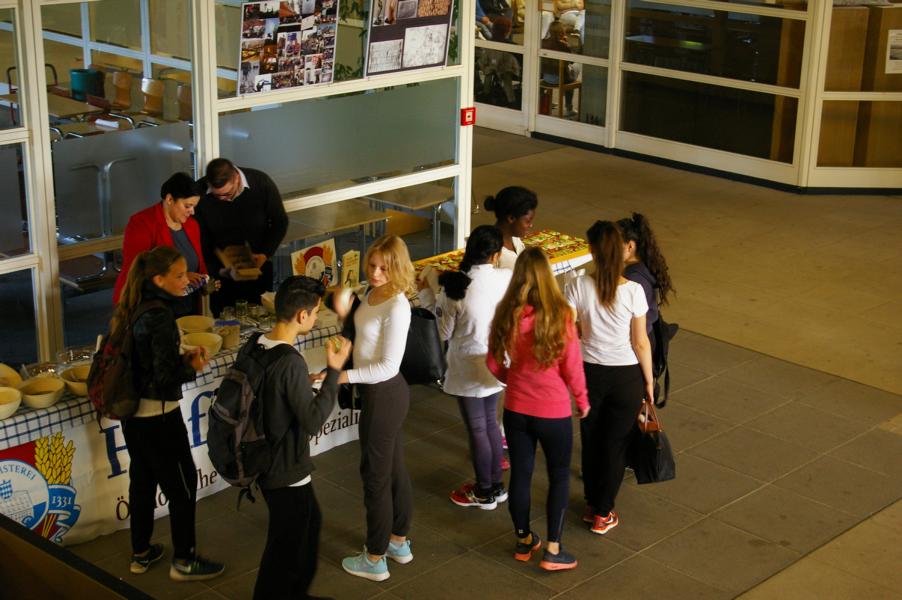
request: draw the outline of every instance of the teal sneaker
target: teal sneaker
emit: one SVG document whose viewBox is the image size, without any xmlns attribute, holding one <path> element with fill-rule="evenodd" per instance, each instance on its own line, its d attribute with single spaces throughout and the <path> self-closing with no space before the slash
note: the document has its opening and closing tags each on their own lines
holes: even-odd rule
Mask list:
<svg viewBox="0 0 902 600">
<path fill-rule="evenodd" d="M 397 546 L 395 542 L 391 541 L 389 543 L 386 556 L 391 559 L 400 564 L 409 564 L 413 559 L 413 555 L 411 549 L 411 541 L 408 539 Z"/>
<path fill-rule="evenodd" d="M 146 552 L 141 555 L 133 554 L 130 561 L 130 572 L 134 574 L 142 574 L 146 572 L 151 564 L 157 561 L 163 556 L 164 548 L 162 544 L 152 544 Z"/>
<path fill-rule="evenodd" d="M 386 558 L 384 556 L 375 563 L 369 560 L 365 551 L 362 553 L 342 559 L 342 567 L 347 573 L 373 581 L 380 582 L 388 579 L 391 576 L 388 570 Z"/>
</svg>

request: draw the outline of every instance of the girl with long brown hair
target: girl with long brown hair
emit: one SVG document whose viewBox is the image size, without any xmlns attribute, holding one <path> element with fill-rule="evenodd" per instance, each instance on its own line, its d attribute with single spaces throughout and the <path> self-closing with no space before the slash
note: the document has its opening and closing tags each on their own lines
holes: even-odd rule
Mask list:
<svg viewBox="0 0 902 600">
<path fill-rule="evenodd" d="M 179 354 L 179 334 L 173 310 L 184 293 L 189 281 L 186 261 L 178 251 L 168 246 L 160 246 L 136 256 L 131 265 L 111 322 L 111 332 L 131 322 L 134 353 L 131 362 L 134 386 L 140 401 L 136 414 L 122 421 L 122 429 L 129 455 L 129 501 L 132 551 L 130 572 L 140 574 L 163 555 L 163 545 L 150 543 L 153 530 L 156 491 L 158 485 L 168 500 L 173 548 L 170 578 L 177 581 L 192 581 L 209 579 L 223 573 L 223 564 L 202 559 L 195 551 L 195 508 L 197 476 L 180 407 L 182 384 L 192 381 L 208 362 L 203 348 L 184 355 Z"/>
<path fill-rule="evenodd" d="M 511 470 L 509 489 L 509 507 L 517 539 L 515 559 L 526 562 L 541 546 L 541 538 L 529 528 L 531 482 L 535 459 L 536 443 L 540 444 L 545 455 L 549 481 L 547 504 L 547 546 L 540 566 L 547 570 L 573 569 L 578 561 L 561 546 L 564 517 L 569 500 L 569 472 L 572 449 L 572 428 L 570 394 L 574 397 L 580 418 L 585 418 L 589 411 L 584 375 L 572 310 L 557 285 L 547 258 L 539 248 L 527 248 L 517 258 L 510 286 L 497 308 L 490 333 L 487 366 L 498 379 L 507 385 L 503 419 L 509 447 Z"/>
<path fill-rule="evenodd" d="M 648 306 L 646 329 L 654 352 L 655 343 L 653 326 L 659 317 L 659 305 L 667 305 L 670 295 L 677 293 L 671 280 L 667 263 L 647 218 L 639 213 L 633 213 L 630 218 L 620 219 L 617 223 L 623 237 L 624 277 L 641 285 L 645 293 Z"/>
<path fill-rule="evenodd" d="M 397 235 L 385 235 L 376 240 L 368 249 L 364 263 L 369 289 L 354 311 L 353 368 L 342 372 L 338 382 L 355 384 L 361 400 L 359 431 L 361 450 L 360 472 L 363 483 L 366 514 L 366 540 L 364 552 L 343 559 L 342 566 L 349 574 L 381 582 L 389 577 L 386 557 L 404 565 L 413 559 L 408 538 L 412 515 L 412 492 L 403 452 L 402 429 L 409 407 L 409 387 L 400 372 L 412 312 L 406 295 L 413 291 L 414 271 L 405 242 Z M 336 313 L 345 318 L 348 308 L 336 304 Z"/>
<path fill-rule="evenodd" d="M 582 469 L 587 510 L 584 518 L 593 533 L 603 535 L 618 525 L 619 519 L 614 510 L 614 503 L 624 475 L 627 448 L 643 398 L 653 400 L 653 384 L 650 346 L 646 330 L 646 313 L 648 308 L 644 292 L 640 285 L 623 277 L 623 240 L 617 225 L 609 221 L 598 221 L 586 232 L 594 262 L 594 274 L 575 277 L 565 286 L 565 295 L 577 313 L 591 413 L 580 423 L 582 446 Z"/>
</svg>

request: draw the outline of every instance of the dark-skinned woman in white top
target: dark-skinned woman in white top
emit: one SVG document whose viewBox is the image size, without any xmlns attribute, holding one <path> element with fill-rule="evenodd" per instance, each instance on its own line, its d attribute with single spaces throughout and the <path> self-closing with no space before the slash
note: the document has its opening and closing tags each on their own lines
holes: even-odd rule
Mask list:
<svg viewBox="0 0 902 600">
<path fill-rule="evenodd" d="M 619 227 L 611 221 L 598 221 L 586 232 L 594 263 L 594 273 L 575 277 L 565 286 L 565 297 L 576 310 L 591 411 L 581 422 L 582 466 L 587 511 L 583 519 L 590 524 L 590 532 L 603 535 L 618 525 L 619 519 L 613 508 L 625 471 L 626 452 L 643 399 L 653 400 L 653 383 L 651 350 L 646 328 L 647 301 L 642 286 L 623 277 L 623 241 Z"/>
<path fill-rule="evenodd" d="M 347 573 L 374 581 L 383 581 L 389 577 L 386 556 L 403 565 L 413 560 L 408 537 L 412 513 L 411 485 L 403 454 L 402 427 L 409 408 L 409 387 L 400 372 L 412 312 L 406 295 L 413 290 L 414 272 L 405 243 L 396 235 L 385 235 L 376 240 L 368 249 L 365 259 L 368 289 L 353 315 L 355 331 L 353 353 L 354 368 L 342 372 L 338 382 L 356 384 L 361 400 L 359 431 L 361 447 L 360 471 L 363 482 L 366 513 L 366 544 L 363 553 L 345 558 L 341 564 Z M 336 304 L 336 313 L 345 317 L 349 307 Z"/>
</svg>

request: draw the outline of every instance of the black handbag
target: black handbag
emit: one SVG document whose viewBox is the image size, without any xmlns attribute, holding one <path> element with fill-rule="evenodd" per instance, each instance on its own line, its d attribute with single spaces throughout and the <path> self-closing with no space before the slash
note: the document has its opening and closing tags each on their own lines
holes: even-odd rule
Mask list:
<svg viewBox="0 0 902 600">
<path fill-rule="evenodd" d="M 337 400 L 338 406 L 342 409 L 360 410 L 360 402 L 354 385 L 349 383 L 339 384 Z M 344 321 L 341 333 L 341 336 L 353 342 L 355 335 L 354 315 L 360 303 L 360 299 L 355 295 L 349 312 Z M 353 368 L 353 356 L 350 356 L 344 368 L 345 370 L 349 370 Z"/>
<path fill-rule="evenodd" d="M 435 315 L 427 309 L 419 307 L 411 307 L 411 323 L 408 331 L 407 342 L 400 370 L 408 384 L 430 384 L 440 382 L 444 377 L 447 366 L 444 346 L 439 337 L 437 322 Z"/>
<path fill-rule="evenodd" d="M 675 462 L 671 446 L 656 413 L 653 403 L 645 401 L 642 407 L 634 434 L 629 454 L 630 458 L 629 463 L 633 469 L 638 483 L 643 484 L 667 481 L 675 478 Z"/>
</svg>

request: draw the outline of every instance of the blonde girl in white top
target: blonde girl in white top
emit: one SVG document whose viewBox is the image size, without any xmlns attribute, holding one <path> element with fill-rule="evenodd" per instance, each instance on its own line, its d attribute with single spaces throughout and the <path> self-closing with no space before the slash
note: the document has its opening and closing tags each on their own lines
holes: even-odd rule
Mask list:
<svg viewBox="0 0 902 600">
<path fill-rule="evenodd" d="M 386 557 L 404 565 L 413 559 L 407 534 L 410 528 L 412 512 L 411 485 L 403 454 L 402 427 L 409 408 L 409 387 L 400 372 L 412 312 L 406 295 L 413 289 L 414 272 L 405 243 L 396 235 L 385 235 L 376 240 L 367 250 L 365 266 L 369 290 L 354 313 L 353 368 L 341 373 L 338 382 L 356 384 L 361 398 L 359 433 L 361 448 L 360 470 L 363 483 L 366 514 L 366 544 L 363 552 L 344 559 L 341 564 L 348 573 L 375 581 L 382 581 L 390 577 Z M 336 305 L 336 312 L 345 317 L 349 307 Z"/>
<path fill-rule="evenodd" d="M 499 229 L 503 236 L 503 246 L 498 264 L 500 268 L 513 269 L 517 256 L 526 248 L 521 239 L 531 232 L 538 202 L 536 194 L 530 190 L 517 186 L 509 186 L 501 190 L 494 196 L 488 196 L 484 202 L 484 207 L 494 213 L 496 217 L 495 227 Z"/>
<path fill-rule="evenodd" d="M 647 302 L 642 286 L 623 277 L 623 242 L 619 227 L 611 221 L 598 221 L 586 232 L 595 266 L 595 273 L 574 278 L 565 286 L 565 295 L 577 313 L 590 406 L 589 416 L 580 422 L 582 443 L 582 471 L 587 508 L 584 520 L 590 524 L 590 532 L 603 535 L 619 524 L 619 517 L 614 511 L 614 505 L 624 474 L 627 449 L 643 399 L 653 400 L 653 384 L 650 345 L 646 329 Z"/>
<path fill-rule="evenodd" d="M 448 367 L 443 386 L 445 392 L 457 396 L 459 407 L 468 431 L 470 448 L 476 479 L 476 484 L 469 483 L 451 492 L 450 498 L 456 505 L 491 510 L 508 498 L 502 480 L 503 451 L 500 430 L 496 416 L 497 401 L 503 386 L 489 371 L 486 365 L 489 332 L 496 308 L 508 287 L 512 273 L 509 269 L 497 269 L 494 265 L 500 256 L 503 240 L 501 232 L 495 226 L 481 225 L 471 232 L 459 271 L 443 273 L 439 278 L 442 289 L 434 303 L 434 311 L 438 318 L 440 338 L 449 342 L 447 354 Z M 433 297 L 428 287 L 419 292 L 421 304 L 432 309 Z"/>
</svg>

